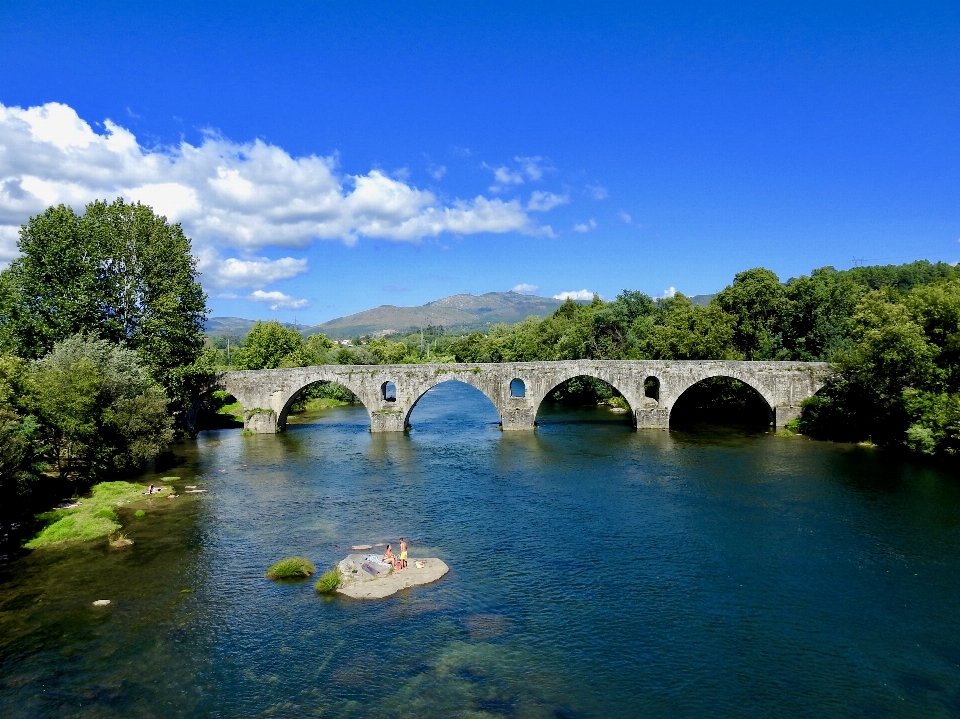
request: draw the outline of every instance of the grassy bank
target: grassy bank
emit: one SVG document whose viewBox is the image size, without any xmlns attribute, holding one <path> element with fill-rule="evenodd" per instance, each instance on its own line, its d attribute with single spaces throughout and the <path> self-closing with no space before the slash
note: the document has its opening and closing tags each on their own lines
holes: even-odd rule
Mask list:
<svg viewBox="0 0 960 719">
<path fill-rule="evenodd" d="M 28 550 L 54 545 L 88 540 L 107 536 L 121 528 L 115 512 L 116 507 L 141 499 L 146 487 L 136 484 L 121 481 L 96 484 L 92 489 L 91 496 L 81 500 L 80 506 L 72 509 L 54 510 L 39 515 L 38 520 L 51 522 L 32 539 L 24 545 Z"/>
<path fill-rule="evenodd" d="M 341 400 L 329 398 L 316 398 L 307 400 L 306 405 L 305 412 L 310 412 L 328 409 L 335 407 L 347 406 L 349 403 Z"/>
</svg>

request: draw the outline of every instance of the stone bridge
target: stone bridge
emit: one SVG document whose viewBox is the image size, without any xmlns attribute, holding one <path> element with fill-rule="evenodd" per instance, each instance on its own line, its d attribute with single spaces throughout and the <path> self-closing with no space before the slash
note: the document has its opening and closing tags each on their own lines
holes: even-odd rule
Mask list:
<svg viewBox="0 0 960 719">
<path fill-rule="evenodd" d="M 544 398 L 563 382 L 578 376 L 595 377 L 613 386 L 629 404 L 634 425 L 638 428 L 668 428 L 672 407 L 686 390 L 705 379 L 720 376 L 734 378 L 753 388 L 768 404 L 771 419 L 778 427 L 800 416 L 800 404 L 821 388 L 829 371 L 827 363 L 727 361 L 616 361 L 576 360 L 572 361 L 461 364 L 357 365 L 326 365 L 284 369 L 234 371 L 223 374 L 220 383 L 244 408 L 244 427 L 254 433 L 273 433 L 284 428 L 289 409 L 303 389 L 318 381 L 337 382 L 353 392 L 368 410 L 372 432 L 404 431 L 409 425 L 410 414 L 421 397 L 434 386 L 455 379 L 473 386 L 489 398 L 499 412 L 502 430 L 533 430 L 537 411 Z"/>
</svg>

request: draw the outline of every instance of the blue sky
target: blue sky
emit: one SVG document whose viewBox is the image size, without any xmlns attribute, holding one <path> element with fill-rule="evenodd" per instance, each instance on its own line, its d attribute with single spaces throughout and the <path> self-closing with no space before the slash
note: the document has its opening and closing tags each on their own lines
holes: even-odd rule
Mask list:
<svg viewBox="0 0 960 719">
<path fill-rule="evenodd" d="M 585 290 L 610 298 L 626 287 L 658 295 L 672 287 L 691 295 L 717 291 L 739 270 L 764 265 L 785 279 L 824 265 L 960 259 L 960 6 L 911 3 L 684 4 L 541 4 L 259 3 L 97 3 L 0 3 L 0 262 L 13 258 L 17 226 L 51 202 L 83 203 L 97 197 L 142 199 L 179 221 L 193 238 L 213 313 L 314 323 L 385 303 L 413 305 L 458 292 L 479 293 L 527 285 L 543 296 Z"/>
</svg>

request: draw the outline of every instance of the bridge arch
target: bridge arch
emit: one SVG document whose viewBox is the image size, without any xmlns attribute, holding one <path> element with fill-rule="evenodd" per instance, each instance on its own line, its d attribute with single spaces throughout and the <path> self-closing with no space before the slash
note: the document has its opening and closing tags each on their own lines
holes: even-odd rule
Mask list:
<svg viewBox="0 0 960 719">
<path fill-rule="evenodd" d="M 731 373 L 713 373 L 687 385 L 673 401 L 668 409 L 669 413 L 668 420 L 670 428 L 678 421 L 697 421 L 707 418 L 715 417 L 718 412 L 726 413 L 725 422 L 729 419 L 729 413 L 735 412 L 740 404 L 740 415 L 733 423 L 762 424 L 767 425 L 776 419 L 776 405 L 756 384 L 735 376 Z M 745 391 L 738 391 L 732 387 L 736 393 L 733 397 L 728 397 L 727 401 L 711 405 L 708 389 L 713 380 L 731 380 L 739 383 Z M 704 397 L 696 398 L 698 390 L 705 391 L 707 402 L 698 407 L 701 416 L 684 416 L 691 409 L 689 403 L 703 401 Z"/>
<path fill-rule="evenodd" d="M 456 375 L 445 374 L 434 377 L 432 381 L 418 387 L 416 396 L 404 416 L 404 427 L 411 427 L 410 418 L 418 403 L 429 391 L 442 384 L 453 381 L 468 385 L 479 391 L 493 406 L 499 417 L 503 413 L 496 397 L 492 397 L 482 381 L 478 380 L 474 373 L 456 373 Z"/>
<path fill-rule="evenodd" d="M 290 409 L 304 390 L 318 382 L 326 381 L 342 385 L 344 387 L 354 394 L 367 411 L 369 416 L 371 412 L 369 403 L 369 399 L 365 400 L 361 388 L 358 384 L 351 382 L 349 378 L 345 378 L 341 376 L 315 377 L 295 389 L 289 396 L 284 403 L 281 411 L 277 413 L 277 430 L 285 428 Z"/>
<path fill-rule="evenodd" d="M 562 385 L 571 380 L 580 377 L 587 377 L 603 382 L 615 390 L 629 405 L 629 413 L 635 425 L 636 410 L 643 404 L 638 401 L 637 393 L 626 383 L 621 381 L 619 377 L 614 377 L 605 372 L 580 367 L 571 370 L 553 375 L 533 400 L 533 417 L 538 416 L 544 400 Z"/>
</svg>

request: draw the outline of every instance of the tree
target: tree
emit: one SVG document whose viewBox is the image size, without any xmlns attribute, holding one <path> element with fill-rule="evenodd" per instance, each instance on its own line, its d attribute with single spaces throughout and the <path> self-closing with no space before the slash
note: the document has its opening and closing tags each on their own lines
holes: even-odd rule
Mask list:
<svg viewBox="0 0 960 719">
<path fill-rule="evenodd" d="M 0 359 L 0 520 L 5 520 L 18 515 L 25 497 L 36 483 L 43 468 L 42 451 L 36 419 L 23 411 L 23 406 L 28 403 L 30 390 L 29 365 L 23 360 L 11 355 L 2 355 Z"/>
<path fill-rule="evenodd" d="M 892 290 L 877 290 L 864 295 L 854 314 L 850 349 L 836 353 L 834 365 L 835 373 L 822 391 L 805 403 L 804 430 L 814 435 L 839 439 L 859 440 L 871 437 L 877 444 L 902 444 L 910 421 L 910 412 L 905 403 L 908 390 L 923 391 L 929 388 L 937 373 L 934 361 L 936 349 L 929 341 L 906 307 Z"/>
<path fill-rule="evenodd" d="M 687 360 L 706 359 L 738 359 L 742 358 L 732 346 L 736 325 L 736 318 L 722 311 L 719 306 L 712 304 L 708 307 L 694 306 L 686 296 L 678 292 L 674 297 L 660 301 L 652 323 L 637 341 L 637 354 L 642 358 Z"/>
<path fill-rule="evenodd" d="M 237 352 L 234 364 L 238 369 L 273 369 L 281 367 L 305 366 L 312 364 L 309 350 L 300 333 L 294 329 L 285 327 L 275 320 L 264 322 L 257 322 L 248 334 L 241 349 Z"/>
<path fill-rule="evenodd" d="M 0 281 L 0 295 L 6 311 L 6 340 L 20 357 L 39 358 L 50 352 L 56 343 L 76 334 L 85 334 L 133 348 L 152 377 L 165 389 L 175 413 L 187 408 L 206 379 L 196 365 L 204 350 L 203 329 L 207 300 L 197 279 L 196 261 L 191 254 L 191 245 L 178 224 L 171 224 L 148 207 L 117 200 L 112 203 L 94 202 L 87 205 L 82 216 L 62 204 L 30 219 L 20 230 L 19 248 L 22 256 L 13 262 Z"/>
<path fill-rule="evenodd" d="M 786 299 L 781 326 L 783 344 L 792 359 L 807 361 L 827 360 L 840 349 L 849 348 L 853 325 L 853 316 L 858 303 L 866 291 L 848 272 L 838 272 L 831 267 L 825 267 L 813 271 L 811 275 L 789 280 L 786 287 Z"/>
<path fill-rule="evenodd" d="M 35 364 L 30 381 L 32 385 L 28 407 L 37 418 L 48 461 L 63 479 L 77 474 L 98 480 L 114 472 L 137 468 L 158 455 L 173 440 L 173 422 L 167 411 L 167 397 L 152 379 L 134 351 L 107 341 L 76 335 L 54 345 L 53 350 Z"/>
<path fill-rule="evenodd" d="M 737 274 L 732 285 L 721 291 L 712 302 L 737 320 L 733 340 L 734 348 L 748 360 L 776 359 L 780 343 L 779 328 L 786 303 L 785 291 L 774 272 L 762 268 L 755 268 Z"/>
</svg>

